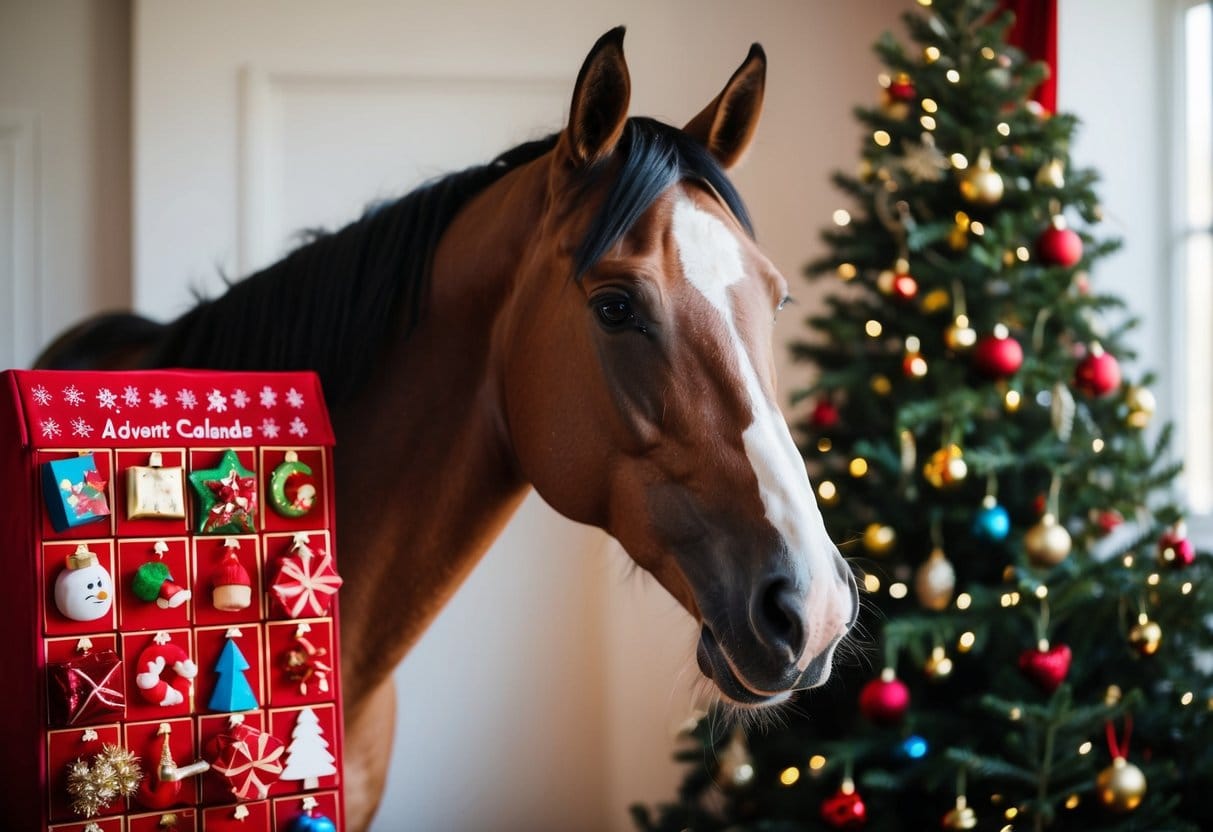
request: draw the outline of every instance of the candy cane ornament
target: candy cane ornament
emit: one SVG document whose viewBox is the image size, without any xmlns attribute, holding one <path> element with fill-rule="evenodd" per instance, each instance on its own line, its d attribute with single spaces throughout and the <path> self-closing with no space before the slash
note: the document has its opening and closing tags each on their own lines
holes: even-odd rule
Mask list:
<svg viewBox="0 0 1213 832">
<path fill-rule="evenodd" d="M 136 685 L 142 698 L 149 703 L 165 707 L 181 704 L 190 692 L 192 681 L 197 676 L 197 667 L 183 648 L 171 642 L 168 633 L 160 632 L 154 637 L 153 642 L 139 654 L 136 666 L 142 670 L 136 675 Z M 171 670 L 174 676 L 170 681 L 162 677 L 166 670 Z"/>
</svg>

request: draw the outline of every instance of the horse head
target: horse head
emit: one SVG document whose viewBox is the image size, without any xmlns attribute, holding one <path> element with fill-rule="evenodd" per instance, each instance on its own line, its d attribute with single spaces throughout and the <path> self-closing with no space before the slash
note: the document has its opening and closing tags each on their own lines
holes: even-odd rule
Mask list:
<svg viewBox="0 0 1213 832">
<path fill-rule="evenodd" d="M 755 243 L 744 206 L 723 171 L 735 165 L 751 142 L 762 106 L 766 60 L 757 44 L 717 97 L 682 129 L 627 116 L 630 90 L 620 28 L 605 34 L 588 54 L 575 86 L 568 124 L 548 156 L 543 217 L 519 265 L 509 314 L 494 337 L 499 348 L 504 417 L 518 468 L 550 505 L 568 517 L 604 528 L 701 623 L 697 664 L 729 700 L 744 705 L 771 705 L 828 679 L 834 649 L 854 622 L 859 605 L 854 576 L 826 531 L 802 459 L 776 402 L 773 318 L 788 296 L 788 283 Z"/>
</svg>

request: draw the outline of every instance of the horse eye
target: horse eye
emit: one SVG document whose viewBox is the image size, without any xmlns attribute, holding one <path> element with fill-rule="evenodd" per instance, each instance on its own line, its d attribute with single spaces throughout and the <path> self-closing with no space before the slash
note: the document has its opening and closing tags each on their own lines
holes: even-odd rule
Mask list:
<svg viewBox="0 0 1213 832">
<path fill-rule="evenodd" d="M 613 296 L 596 303 L 595 310 L 600 321 L 605 327 L 613 329 L 618 328 L 629 322 L 635 317 L 631 303 L 626 297 Z"/>
</svg>

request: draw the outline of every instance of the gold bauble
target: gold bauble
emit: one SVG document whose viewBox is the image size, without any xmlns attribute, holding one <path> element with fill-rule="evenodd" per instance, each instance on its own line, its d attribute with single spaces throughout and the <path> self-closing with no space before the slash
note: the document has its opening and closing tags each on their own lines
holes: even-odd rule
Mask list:
<svg viewBox="0 0 1213 832">
<path fill-rule="evenodd" d="M 993 169 L 988 150 L 982 150 L 975 164 L 965 169 L 960 177 L 959 186 L 962 196 L 969 202 L 981 205 L 994 205 L 1000 201 L 1004 192 L 1004 183 L 1000 174 Z"/>
<path fill-rule="evenodd" d="M 1096 781 L 1098 797 L 1104 805 L 1116 812 L 1124 813 L 1132 811 L 1140 805 L 1147 791 L 1147 782 L 1144 774 L 1139 768 L 1122 757 L 1116 757 L 1111 765 L 1099 774 Z"/>
<path fill-rule="evenodd" d="M 976 343 L 977 333 L 969 324 L 968 316 L 960 315 L 944 330 L 944 342 L 948 349 L 958 352 L 968 349 Z"/>
<path fill-rule="evenodd" d="M 977 817 L 973 810 L 968 806 L 964 796 L 958 796 L 956 800 L 956 806 L 945 814 L 942 820 L 943 828 L 949 830 L 971 830 L 977 828 Z"/>
<path fill-rule="evenodd" d="M 886 555 L 896 546 L 896 532 L 892 527 L 876 523 L 871 523 L 866 527 L 862 537 L 862 545 L 868 553 L 878 557 Z"/>
<path fill-rule="evenodd" d="M 1072 546 L 1071 536 L 1052 514 L 1045 514 L 1038 523 L 1030 528 L 1024 536 L 1024 544 L 1030 563 L 1038 567 L 1051 567 L 1061 563 L 1070 553 Z"/>
<path fill-rule="evenodd" d="M 923 474 L 927 481 L 936 488 L 944 489 L 953 487 L 964 481 L 967 475 L 967 466 L 963 459 L 962 449 L 957 444 L 951 443 L 932 454 L 923 467 Z"/>
<path fill-rule="evenodd" d="M 915 590 L 917 599 L 922 606 L 930 610 L 939 611 L 946 609 L 951 600 L 956 582 L 955 570 L 942 549 L 936 548 L 915 572 Z"/>
<path fill-rule="evenodd" d="M 1145 428 L 1151 420 L 1156 410 L 1156 400 L 1153 394 L 1149 389 L 1138 386 L 1130 386 L 1126 394 L 1126 401 L 1129 411 L 1125 422 L 1131 427 L 1141 429 Z"/>
<path fill-rule="evenodd" d="M 940 681 L 949 677 L 953 669 L 953 663 L 942 646 L 935 646 L 923 669 L 930 680 L 935 681 Z"/>
<path fill-rule="evenodd" d="M 1064 174 L 1064 168 L 1061 160 L 1054 158 L 1042 166 L 1035 175 L 1035 184 L 1040 187 L 1045 188 L 1061 189 L 1065 185 Z"/>
<path fill-rule="evenodd" d="M 1145 656 L 1152 656 L 1158 651 L 1162 637 L 1162 630 L 1159 624 L 1142 616 L 1136 624 L 1130 629 L 1129 640 L 1138 652 Z"/>
</svg>

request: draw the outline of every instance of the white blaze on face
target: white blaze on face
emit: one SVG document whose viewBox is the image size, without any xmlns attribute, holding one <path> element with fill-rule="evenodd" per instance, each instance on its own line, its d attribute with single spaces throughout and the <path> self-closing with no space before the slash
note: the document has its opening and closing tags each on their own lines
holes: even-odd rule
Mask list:
<svg viewBox="0 0 1213 832">
<path fill-rule="evenodd" d="M 803 621 L 808 635 L 806 648 L 798 663 L 802 670 L 843 631 L 852 614 L 850 589 L 841 583 L 834 561 L 839 557 L 827 533 L 801 457 L 779 408 L 764 392 L 749 352 L 737 329 L 729 288 L 745 276 L 738 239 L 720 220 L 686 200 L 679 200 L 674 208 L 673 229 L 685 278 L 718 310 L 723 319 L 741 377 L 751 405 L 752 420 L 742 434 L 745 451 L 756 476 L 767 519 L 782 536 L 793 559 L 798 584 L 810 587 Z"/>
</svg>

